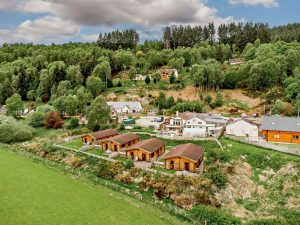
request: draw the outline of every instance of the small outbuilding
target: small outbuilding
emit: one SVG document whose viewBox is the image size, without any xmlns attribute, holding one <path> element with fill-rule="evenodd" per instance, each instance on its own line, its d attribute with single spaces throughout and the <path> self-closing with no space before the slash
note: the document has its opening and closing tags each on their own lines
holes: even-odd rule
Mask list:
<svg viewBox="0 0 300 225">
<path fill-rule="evenodd" d="M 259 132 L 258 125 L 251 121 L 244 118 L 240 119 L 237 119 L 230 122 L 228 124 L 226 127 L 226 134 L 235 136 L 240 137 L 246 137 L 250 139 L 257 140 Z"/>
<path fill-rule="evenodd" d="M 165 143 L 159 139 L 155 138 L 151 138 L 137 143 L 126 149 L 126 158 L 130 158 L 141 161 L 151 161 L 151 159 L 156 158 L 163 154 L 165 151 Z"/>
<path fill-rule="evenodd" d="M 95 143 L 105 139 L 113 137 L 119 134 L 118 133 L 116 130 L 112 129 L 107 129 L 105 130 L 99 131 L 92 133 L 82 135 L 82 140 L 83 144 L 95 144 Z"/>
<path fill-rule="evenodd" d="M 186 144 L 183 144 L 176 146 L 171 150 L 168 152 L 164 158 L 165 162 L 165 168 L 167 169 L 181 171 L 185 170 L 186 171 L 193 172 L 193 174 L 196 170 L 201 164 L 203 160 L 204 154 L 204 148 L 194 144 L 190 143 Z"/>
<path fill-rule="evenodd" d="M 117 152 L 121 151 L 121 149 L 127 148 L 139 142 L 139 136 L 133 133 L 124 133 L 126 134 L 121 134 L 101 141 L 102 149 L 104 150 L 119 151 Z"/>
</svg>

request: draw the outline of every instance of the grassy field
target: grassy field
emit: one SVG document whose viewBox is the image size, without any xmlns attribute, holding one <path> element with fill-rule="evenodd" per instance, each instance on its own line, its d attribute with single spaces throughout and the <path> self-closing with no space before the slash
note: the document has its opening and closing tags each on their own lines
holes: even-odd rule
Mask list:
<svg viewBox="0 0 300 225">
<path fill-rule="evenodd" d="M 0 224 L 11 225 L 56 225 L 60 224 L 67 225 L 80 225 L 84 224 L 88 225 L 115 224 L 121 225 L 134 224 L 140 225 L 147 224 L 183 224 L 178 219 L 156 208 L 124 195 L 101 186 L 95 185 L 85 180 L 76 179 L 70 175 L 62 173 L 46 166 L 0 148 Z"/>
<path fill-rule="evenodd" d="M 79 150 L 79 149 L 83 146 L 82 141 L 79 137 L 79 139 L 72 140 L 67 142 L 62 143 L 61 145 L 67 147 Z"/>
</svg>

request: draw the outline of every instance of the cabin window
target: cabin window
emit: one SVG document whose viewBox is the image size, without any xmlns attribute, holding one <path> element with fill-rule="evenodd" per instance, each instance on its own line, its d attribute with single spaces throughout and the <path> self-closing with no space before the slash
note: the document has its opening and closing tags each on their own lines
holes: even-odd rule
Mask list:
<svg viewBox="0 0 300 225">
<path fill-rule="evenodd" d="M 125 146 L 125 144 L 121 144 L 123 145 L 120 147 L 124 148 Z"/>
<path fill-rule="evenodd" d="M 274 137 L 274 138 L 279 139 L 280 137 L 280 135 L 279 134 L 275 134 Z"/>
<path fill-rule="evenodd" d="M 294 140 L 298 140 L 299 139 L 299 135 L 293 135 L 293 138 Z"/>
</svg>

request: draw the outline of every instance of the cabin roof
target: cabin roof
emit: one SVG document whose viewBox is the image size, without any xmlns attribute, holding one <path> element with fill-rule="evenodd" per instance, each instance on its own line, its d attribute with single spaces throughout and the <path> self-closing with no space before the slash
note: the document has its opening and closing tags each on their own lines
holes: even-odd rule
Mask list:
<svg viewBox="0 0 300 225">
<path fill-rule="evenodd" d="M 191 160 L 195 162 L 196 162 L 200 159 L 204 152 L 204 148 L 197 145 L 190 143 L 186 143 L 188 144 L 183 144 L 176 146 L 166 154 L 165 159 L 177 157 L 183 157 Z"/>
<path fill-rule="evenodd" d="M 86 135 L 90 135 L 97 139 L 102 139 L 102 138 L 111 136 L 118 135 L 118 132 L 116 130 L 112 129 L 108 129 L 100 131 L 99 131 L 92 133 Z"/>
<path fill-rule="evenodd" d="M 161 148 L 161 147 L 165 146 L 165 143 L 159 139 L 155 138 L 151 138 L 137 143 L 133 145 L 126 149 L 126 151 L 131 150 L 138 148 L 147 152 L 151 153 L 155 152 Z"/>
<path fill-rule="evenodd" d="M 139 138 L 139 136 L 133 133 L 124 133 L 126 134 L 121 134 L 113 137 L 108 140 L 116 142 L 121 145 L 137 139 Z"/>
</svg>

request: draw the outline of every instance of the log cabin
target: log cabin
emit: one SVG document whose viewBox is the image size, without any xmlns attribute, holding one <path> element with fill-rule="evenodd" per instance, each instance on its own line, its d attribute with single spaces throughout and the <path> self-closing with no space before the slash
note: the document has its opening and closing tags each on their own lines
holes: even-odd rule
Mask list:
<svg viewBox="0 0 300 225">
<path fill-rule="evenodd" d="M 165 168 L 171 170 L 184 171 L 182 170 L 188 171 L 194 173 L 196 170 L 201 164 L 203 160 L 204 154 L 204 148 L 201 147 L 197 145 L 190 143 L 186 144 L 183 144 L 176 146 L 171 150 L 168 152 L 164 158 L 165 162 Z"/>
<path fill-rule="evenodd" d="M 105 150 L 117 151 L 120 152 L 121 150 L 122 149 L 127 148 L 139 142 L 139 136 L 133 133 L 124 133 L 126 134 L 121 134 L 101 141 L 102 149 Z"/>
<path fill-rule="evenodd" d="M 261 133 L 262 138 L 270 142 L 276 142 L 295 143 L 300 144 L 300 118 L 285 117 L 281 117 L 276 115 L 274 116 L 264 116 L 262 120 Z"/>
<path fill-rule="evenodd" d="M 98 131 L 96 132 L 82 135 L 82 143 L 85 144 L 95 144 L 102 140 L 113 137 L 119 134 L 118 133 L 116 130 L 112 129 L 108 129 L 106 130 Z"/>
<path fill-rule="evenodd" d="M 135 160 L 144 161 L 151 161 L 152 159 L 156 159 L 165 152 L 165 143 L 159 139 L 155 138 L 151 138 L 137 143 L 131 146 L 125 150 L 126 152 L 126 158 L 128 159 L 130 158 Z"/>
</svg>

